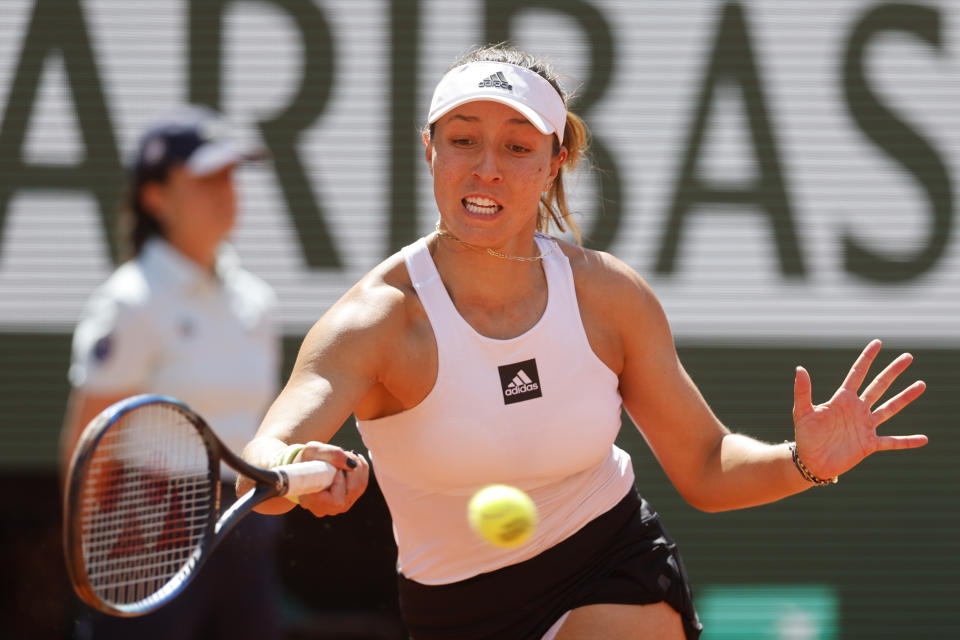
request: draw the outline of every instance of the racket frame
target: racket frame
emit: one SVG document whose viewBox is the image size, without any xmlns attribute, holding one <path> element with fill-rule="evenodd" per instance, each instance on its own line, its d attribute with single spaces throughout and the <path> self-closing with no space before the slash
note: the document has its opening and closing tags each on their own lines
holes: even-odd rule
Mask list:
<svg viewBox="0 0 960 640">
<path fill-rule="evenodd" d="M 63 503 L 64 551 L 69 578 L 75 590 L 82 600 L 99 611 L 118 617 L 136 617 L 157 609 L 176 597 L 186 588 L 225 535 L 254 507 L 268 499 L 286 494 L 289 487 L 289 478 L 283 470 L 265 469 L 250 464 L 226 447 L 203 419 L 186 404 L 172 397 L 156 394 L 140 394 L 120 401 L 107 408 L 91 421 L 84 430 L 75 448 L 68 471 Z M 106 603 L 99 597 L 90 581 L 83 558 L 81 508 L 86 477 L 98 444 L 112 426 L 131 411 L 150 404 L 165 404 L 177 410 L 195 427 L 205 445 L 209 466 L 208 473 L 213 493 L 211 509 L 200 541 L 180 570 L 157 591 L 135 603 Z M 220 461 L 256 482 L 255 487 L 242 496 L 218 519 L 220 499 Z"/>
</svg>

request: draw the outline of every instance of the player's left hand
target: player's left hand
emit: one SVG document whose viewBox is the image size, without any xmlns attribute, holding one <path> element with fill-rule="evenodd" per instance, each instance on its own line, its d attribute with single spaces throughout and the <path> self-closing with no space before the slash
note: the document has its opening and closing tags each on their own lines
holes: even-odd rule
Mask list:
<svg viewBox="0 0 960 640">
<path fill-rule="evenodd" d="M 875 339 L 868 344 L 856 361 L 840 387 L 825 404 L 812 405 L 810 374 L 802 367 L 797 367 L 795 381 L 793 414 L 797 451 L 803 463 L 813 475 L 823 479 L 839 476 L 876 451 L 921 447 L 929 441 L 925 435 L 896 436 L 881 436 L 877 434 L 877 427 L 899 412 L 922 394 L 926 387 L 924 381 L 916 381 L 875 409 L 873 407 L 903 371 L 911 364 L 913 357 L 908 353 L 902 354 L 877 375 L 862 392 L 858 391 L 863 383 L 870 367 L 881 348 L 881 341 Z"/>
</svg>

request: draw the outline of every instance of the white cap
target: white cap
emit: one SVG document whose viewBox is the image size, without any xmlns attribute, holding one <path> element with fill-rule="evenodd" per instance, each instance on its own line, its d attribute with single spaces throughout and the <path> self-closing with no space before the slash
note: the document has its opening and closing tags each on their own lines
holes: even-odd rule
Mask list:
<svg viewBox="0 0 960 640">
<path fill-rule="evenodd" d="M 152 123 L 141 137 L 133 168 L 141 180 L 162 178 L 171 165 L 182 165 L 194 176 L 207 176 L 230 165 L 250 160 L 265 159 L 268 155 L 265 149 L 248 145 L 243 145 L 229 135 L 228 125 L 218 113 L 206 107 L 190 106 L 170 113 Z"/>
<path fill-rule="evenodd" d="M 460 65 L 447 72 L 437 85 L 432 98 L 427 124 L 432 124 L 451 110 L 468 102 L 489 100 L 502 103 L 517 110 L 541 132 L 548 135 L 555 134 L 561 144 L 566 122 L 566 110 L 563 100 L 557 91 L 546 79 L 529 69 L 508 63 L 481 61 Z"/>
</svg>

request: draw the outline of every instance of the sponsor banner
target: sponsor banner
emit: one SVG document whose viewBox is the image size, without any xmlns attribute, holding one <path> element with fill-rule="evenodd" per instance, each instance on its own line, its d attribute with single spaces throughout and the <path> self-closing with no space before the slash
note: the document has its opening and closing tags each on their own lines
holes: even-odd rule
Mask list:
<svg viewBox="0 0 960 640">
<path fill-rule="evenodd" d="M 277 288 L 286 331 L 299 334 L 372 265 L 432 227 L 437 214 L 418 136 L 434 84 L 458 55 L 476 43 L 507 40 L 553 59 L 593 132 L 593 170 L 573 176 L 574 204 L 591 246 L 613 252 L 641 273 L 659 294 L 678 339 L 744 342 L 865 342 L 870 336 L 955 347 L 960 341 L 960 240 L 955 230 L 960 159 L 960 83 L 956 83 L 960 6 L 947 0 L 904 4 L 828 0 L 739 2 L 477 1 L 264 0 L 260 2 L 157 0 L 146 5 L 108 0 L 5 0 L 0 34 L 0 330 L 69 331 L 91 289 L 109 274 L 118 245 L 111 230 L 123 183 L 122 167 L 142 126 L 153 116 L 189 100 L 221 108 L 244 134 L 271 147 L 273 162 L 240 170 L 241 218 L 234 240 L 246 265 Z"/>
</svg>

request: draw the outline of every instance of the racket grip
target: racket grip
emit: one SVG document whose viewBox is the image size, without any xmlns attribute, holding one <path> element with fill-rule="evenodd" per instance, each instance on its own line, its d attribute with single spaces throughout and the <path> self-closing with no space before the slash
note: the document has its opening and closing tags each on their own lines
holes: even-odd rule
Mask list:
<svg viewBox="0 0 960 640">
<path fill-rule="evenodd" d="M 286 493 L 281 495 L 289 497 L 294 497 L 324 490 L 331 484 L 338 469 L 326 462 L 314 460 L 273 467 L 273 470 L 285 474 L 288 480 L 288 485 Z"/>
</svg>

